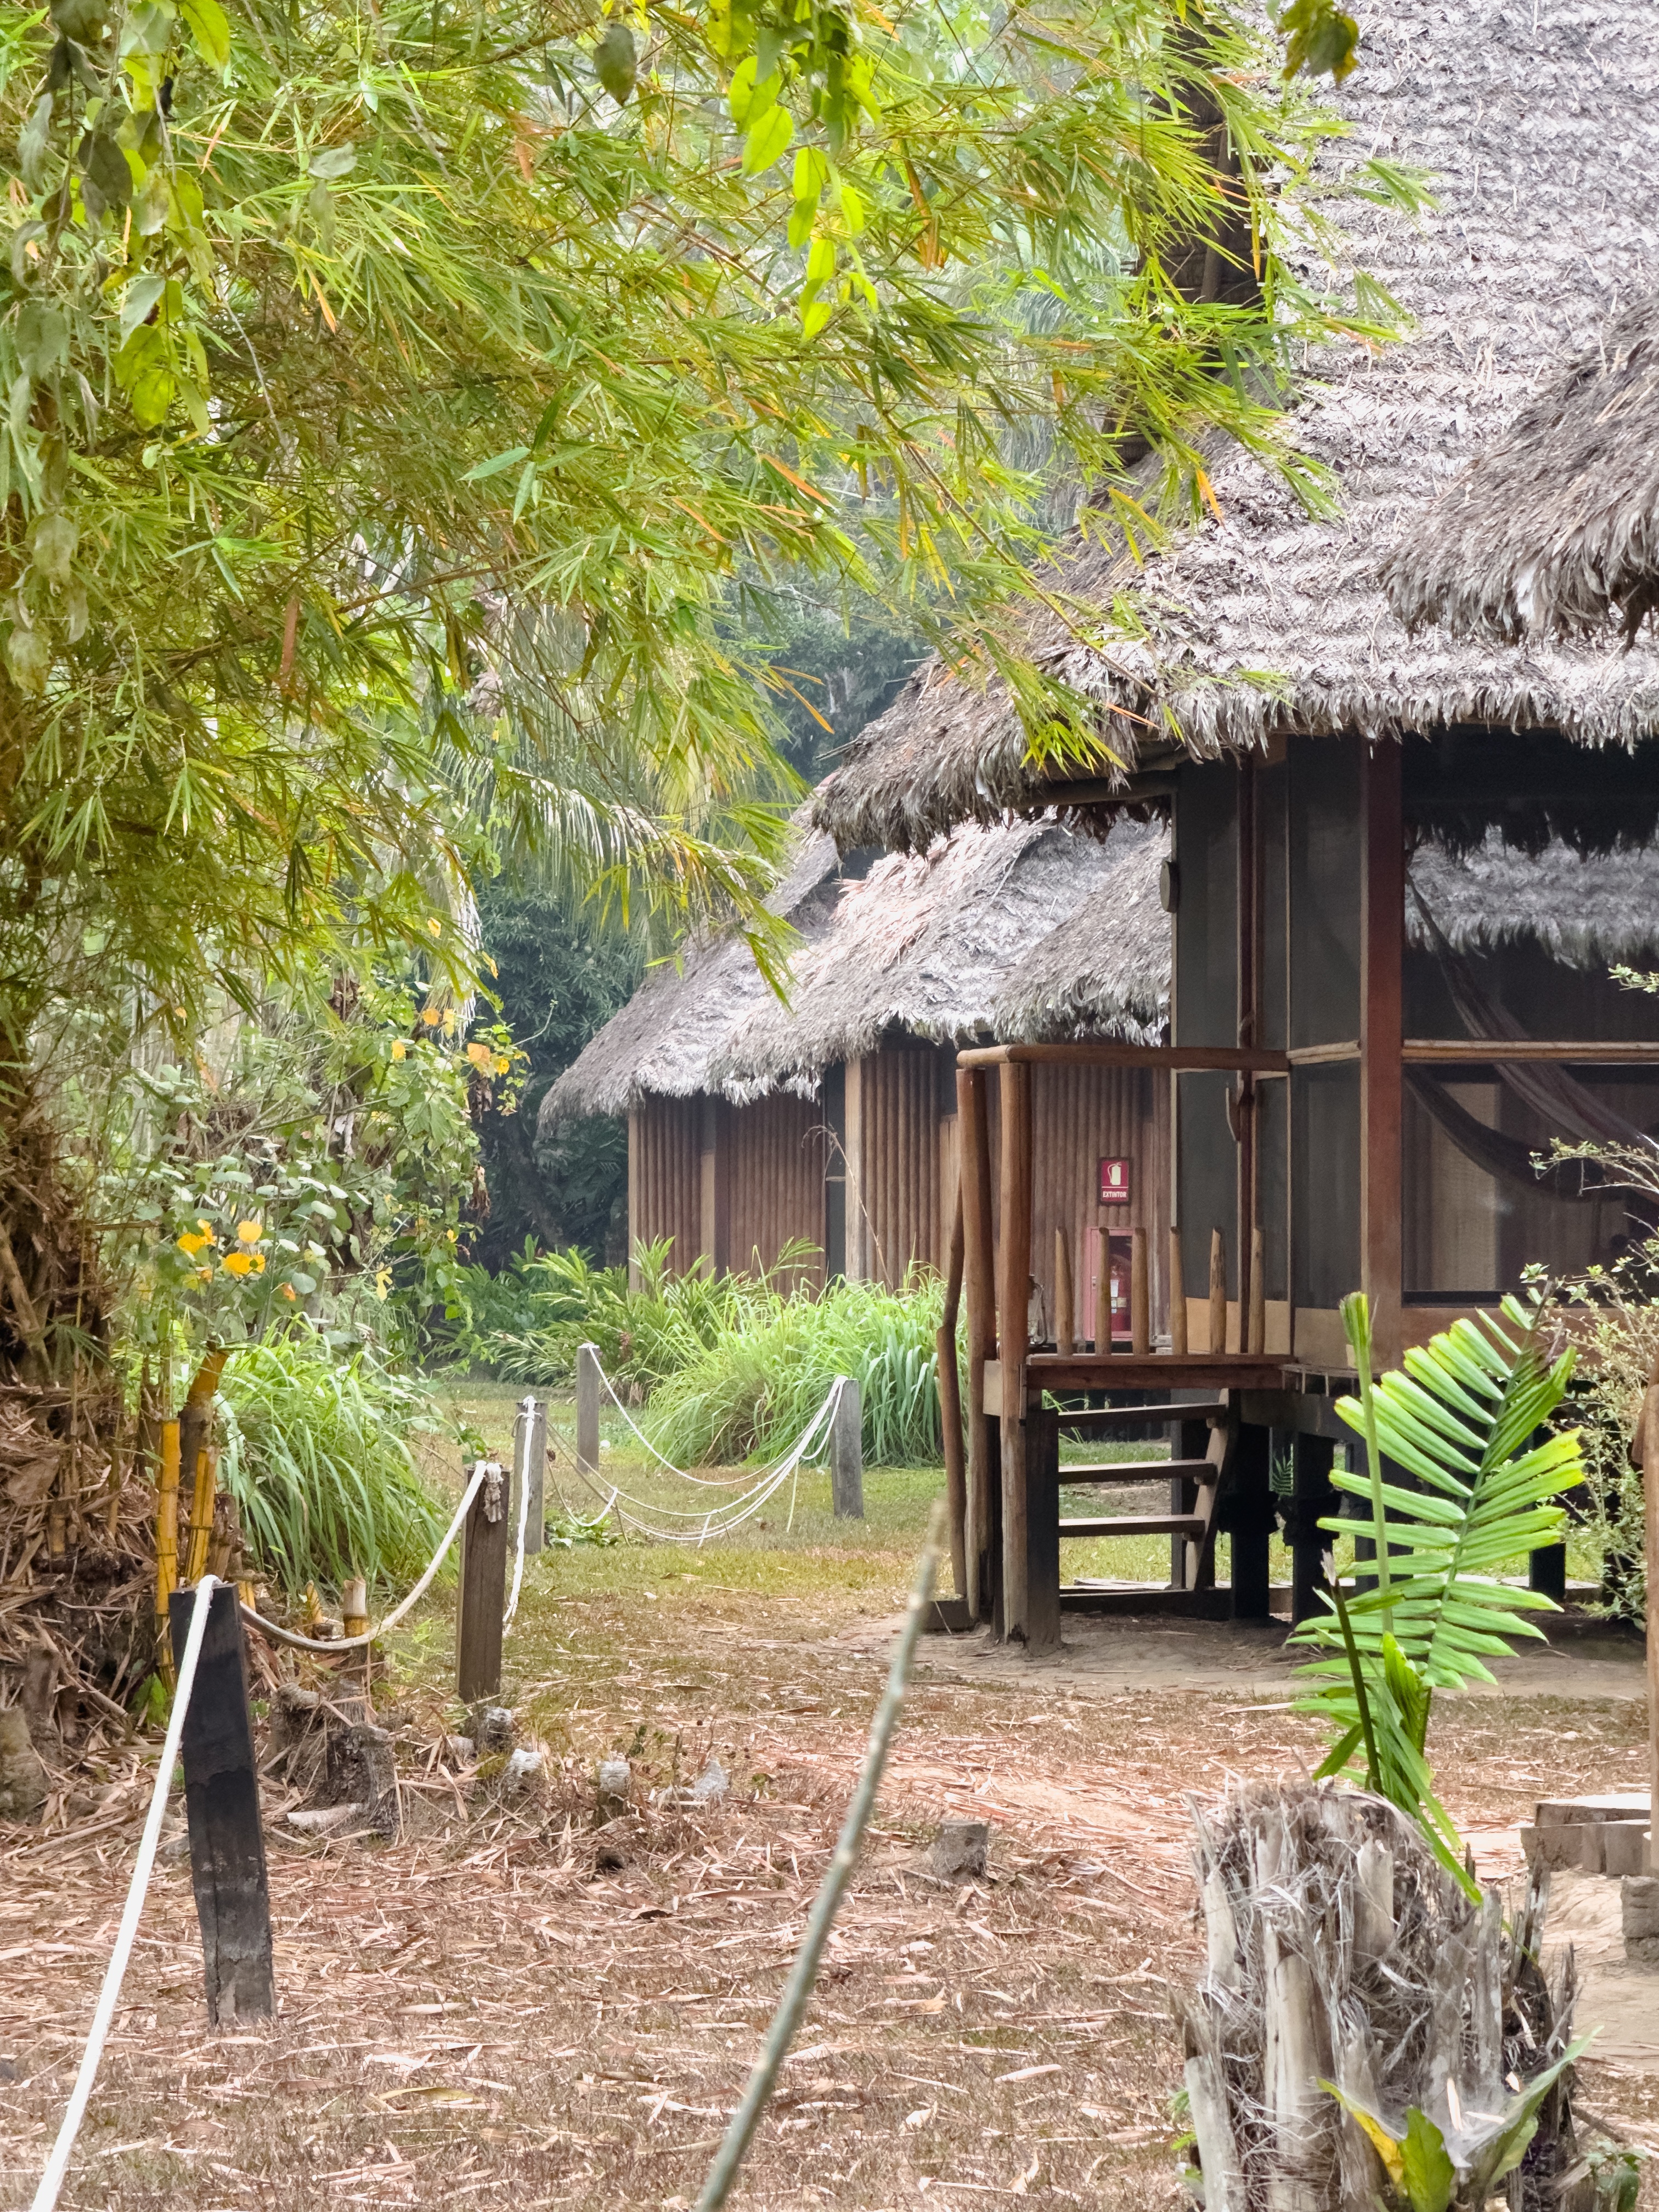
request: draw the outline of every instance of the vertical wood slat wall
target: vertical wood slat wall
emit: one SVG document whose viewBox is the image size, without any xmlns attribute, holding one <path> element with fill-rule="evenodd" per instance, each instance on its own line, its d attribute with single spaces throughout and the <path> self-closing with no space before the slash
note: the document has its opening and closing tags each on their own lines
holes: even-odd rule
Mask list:
<svg viewBox="0 0 1659 2212">
<path fill-rule="evenodd" d="M 635 1246 L 672 1237 L 671 1271 L 677 1274 L 689 1270 L 700 1253 L 702 1239 L 702 1099 L 697 1097 L 684 1100 L 648 1098 L 629 1116 L 630 1272 Z"/>
<path fill-rule="evenodd" d="M 817 1249 L 816 1261 L 792 1271 L 792 1281 L 780 1288 L 821 1285 L 823 1279 L 825 1136 L 819 1103 L 776 1093 L 732 1111 L 730 1237 L 731 1266 L 742 1272 L 773 1272 L 781 1252 L 790 1243 L 806 1241 Z"/>
<path fill-rule="evenodd" d="M 912 1266 L 942 1267 L 949 1227 L 941 1227 L 940 1119 L 938 1103 L 939 1058 L 935 1050 L 898 1048 L 868 1056 L 860 1063 L 859 1184 L 863 1212 L 863 1273 L 890 1289 L 898 1289 Z"/>
<path fill-rule="evenodd" d="M 1074 1291 L 1073 1335 L 1078 1343 L 1093 1340 L 1097 1230 L 1102 1214 L 1097 1204 L 1097 1163 L 1101 1157 L 1125 1157 L 1131 1160 L 1131 1201 L 1111 1226 L 1124 1232 L 1139 1226 L 1148 1232 L 1153 1330 L 1167 1328 L 1167 1231 L 1169 1224 L 1169 1084 L 1147 1070 L 1038 1064 L 1032 1071 L 1032 1152 L 1036 1164 L 1032 1247 L 1033 1273 L 1044 1286 L 1051 1331 L 1054 1324 L 1054 1241 L 1056 1226 L 1066 1227 L 1071 1244 Z"/>
</svg>

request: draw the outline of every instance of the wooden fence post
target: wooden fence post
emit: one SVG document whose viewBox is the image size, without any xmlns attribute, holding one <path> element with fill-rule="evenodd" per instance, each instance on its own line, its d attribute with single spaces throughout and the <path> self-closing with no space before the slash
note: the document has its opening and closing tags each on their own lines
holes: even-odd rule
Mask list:
<svg viewBox="0 0 1659 2212">
<path fill-rule="evenodd" d="M 857 1379 L 845 1376 L 831 1426 L 830 1455 L 834 1518 L 865 1518 L 862 1483 L 861 1393 Z"/>
<path fill-rule="evenodd" d="M 463 1525 L 459 1598 L 457 1625 L 457 1695 L 464 1706 L 497 1694 L 500 1689 L 508 1537 L 507 1485 L 499 1465 L 491 1462 Z"/>
<path fill-rule="evenodd" d="M 1212 1230 L 1210 1261 L 1209 1304 L 1209 1352 L 1212 1357 L 1225 1354 L 1227 1347 L 1227 1301 L 1224 1237 L 1221 1228 Z"/>
<path fill-rule="evenodd" d="M 209 2021 L 216 2027 L 275 2015 L 275 1990 L 268 1881 L 248 1697 L 244 1638 L 236 1588 L 222 1581 L 213 1589 L 195 1680 L 181 1735 L 192 1881 L 203 1943 Z M 170 1628 L 175 1664 L 184 1650 L 194 1604 L 192 1590 L 170 1594 Z"/>
<path fill-rule="evenodd" d="M 1145 1228 L 1136 1227 L 1132 1233 L 1130 1297 L 1132 1349 L 1135 1356 L 1146 1357 L 1151 1350 L 1151 1307 L 1147 1237 Z"/>
<path fill-rule="evenodd" d="M 1074 1324 L 1074 1286 L 1069 1234 L 1063 1225 L 1055 1226 L 1055 1255 L 1054 1334 L 1057 1351 L 1063 1357 L 1072 1357 L 1075 1347 Z"/>
<path fill-rule="evenodd" d="M 525 1514 L 525 1550 L 526 1558 L 544 1549 L 545 1512 L 544 1497 L 546 1408 L 532 1395 L 526 1395 L 520 1403 L 515 1421 L 512 1485 L 509 1503 L 510 1543 L 516 1544 L 521 1498 L 529 1492 Z"/>
<path fill-rule="evenodd" d="M 599 1474 L 600 1372 L 597 1347 L 585 1342 L 578 1347 L 576 1373 L 577 1439 L 576 1454 L 579 1468 L 593 1476 Z"/>
<path fill-rule="evenodd" d="M 1103 1224 L 1097 1229 L 1098 1261 L 1096 1291 L 1095 1336 L 1096 1352 L 1099 1356 L 1110 1355 L 1114 1350 L 1110 1237 L 1109 1229 Z"/>
</svg>

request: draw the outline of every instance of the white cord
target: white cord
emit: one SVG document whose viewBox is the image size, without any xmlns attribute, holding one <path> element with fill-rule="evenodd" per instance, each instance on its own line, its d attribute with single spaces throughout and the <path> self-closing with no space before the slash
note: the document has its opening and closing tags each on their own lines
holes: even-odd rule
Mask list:
<svg viewBox="0 0 1659 2212">
<path fill-rule="evenodd" d="M 33 2202 L 32 2212 L 53 2212 L 90 2096 L 133 1945 L 153 1867 L 204 1632 L 210 1595 L 218 1578 L 205 1573 L 196 1585 L 195 1600 L 149 1813 L 122 1917 L 94 2013 L 91 2032 L 58 2135 Z"/>
<path fill-rule="evenodd" d="M 525 1564 L 530 1488 L 530 1459 L 535 1435 L 535 1401 L 532 1395 L 520 1403 L 520 1415 L 527 1414 L 522 1465 L 519 1465 L 519 1441 L 515 1434 L 514 1457 L 520 1494 L 515 1562 L 509 1599 L 503 1619 L 503 1635 L 510 1632 L 519 1604 Z"/>
<path fill-rule="evenodd" d="M 305 1638 L 268 1621 L 245 1603 L 240 1608 L 244 1622 L 270 1639 L 290 1648 L 333 1654 L 368 1646 L 397 1626 L 428 1589 L 461 1528 L 463 1521 L 494 1462 L 478 1461 L 446 1534 L 425 1571 L 404 1599 L 375 1626 L 358 1636 L 326 1640 Z"/>
</svg>

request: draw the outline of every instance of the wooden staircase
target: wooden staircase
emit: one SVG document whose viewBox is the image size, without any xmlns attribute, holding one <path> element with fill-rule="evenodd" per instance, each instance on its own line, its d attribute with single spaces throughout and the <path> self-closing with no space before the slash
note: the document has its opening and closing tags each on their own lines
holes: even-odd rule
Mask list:
<svg viewBox="0 0 1659 2212">
<path fill-rule="evenodd" d="M 1173 1539 L 1170 1589 L 1193 1591 L 1213 1588 L 1217 1505 L 1231 1476 L 1239 1426 L 1237 1405 L 1226 1399 L 1148 1406 L 1126 1405 L 1057 1414 L 1060 1433 L 1083 1434 L 1165 1422 L 1177 1427 L 1188 1455 L 1200 1426 L 1207 1426 L 1210 1437 L 1203 1456 L 1066 1465 L 1059 1472 L 1062 1487 L 1129 1486 L 1169 1480 L 1172 1506 L 1167 1514 L 1061 1517 L 1058 1528 L 1061 1541 L 1167 1535 Z"/>
</svg>

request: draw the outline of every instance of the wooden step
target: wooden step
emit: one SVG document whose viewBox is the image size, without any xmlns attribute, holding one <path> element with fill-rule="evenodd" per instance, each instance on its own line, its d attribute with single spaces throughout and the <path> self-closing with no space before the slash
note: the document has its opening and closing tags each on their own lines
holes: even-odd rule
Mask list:
<svg viewBox="0 0 1659 2212">
<path fill-rule="evenodd" d="M 1092 1410 L 1060 1411 L 1057 1417 L 1061 1433 L 1081 1433 L 1092 1429 L 1125 1425 L 1155 1425 L 1177 1421 L 1221 1419 L 1230 1411 L 1225 1401 L 1204 1401 L 1183 1404 L 1163 1403 L 1143 1406 L 1115 1406 Z"/>
<path fill-rule="evenodd" d="M 1182 1478 L 1198 1481 L 1213 1479 L 1215 1468 L 1208 1459 L 1162 1459 L 1093 1463 L 1060 1464 L 1060 1486 L 1140 1484 L 1165 1478 Z"/>
<path fill-rule="evenodd" d="M 1172 1515 L 1089 1518 L 1060 1518 L 1058 1531 L 1062 1540 L 1174 1535 L 1197 1541 L 1203 1536 L 1207 1523 L 1202 1515 Z"/>
</svg>

